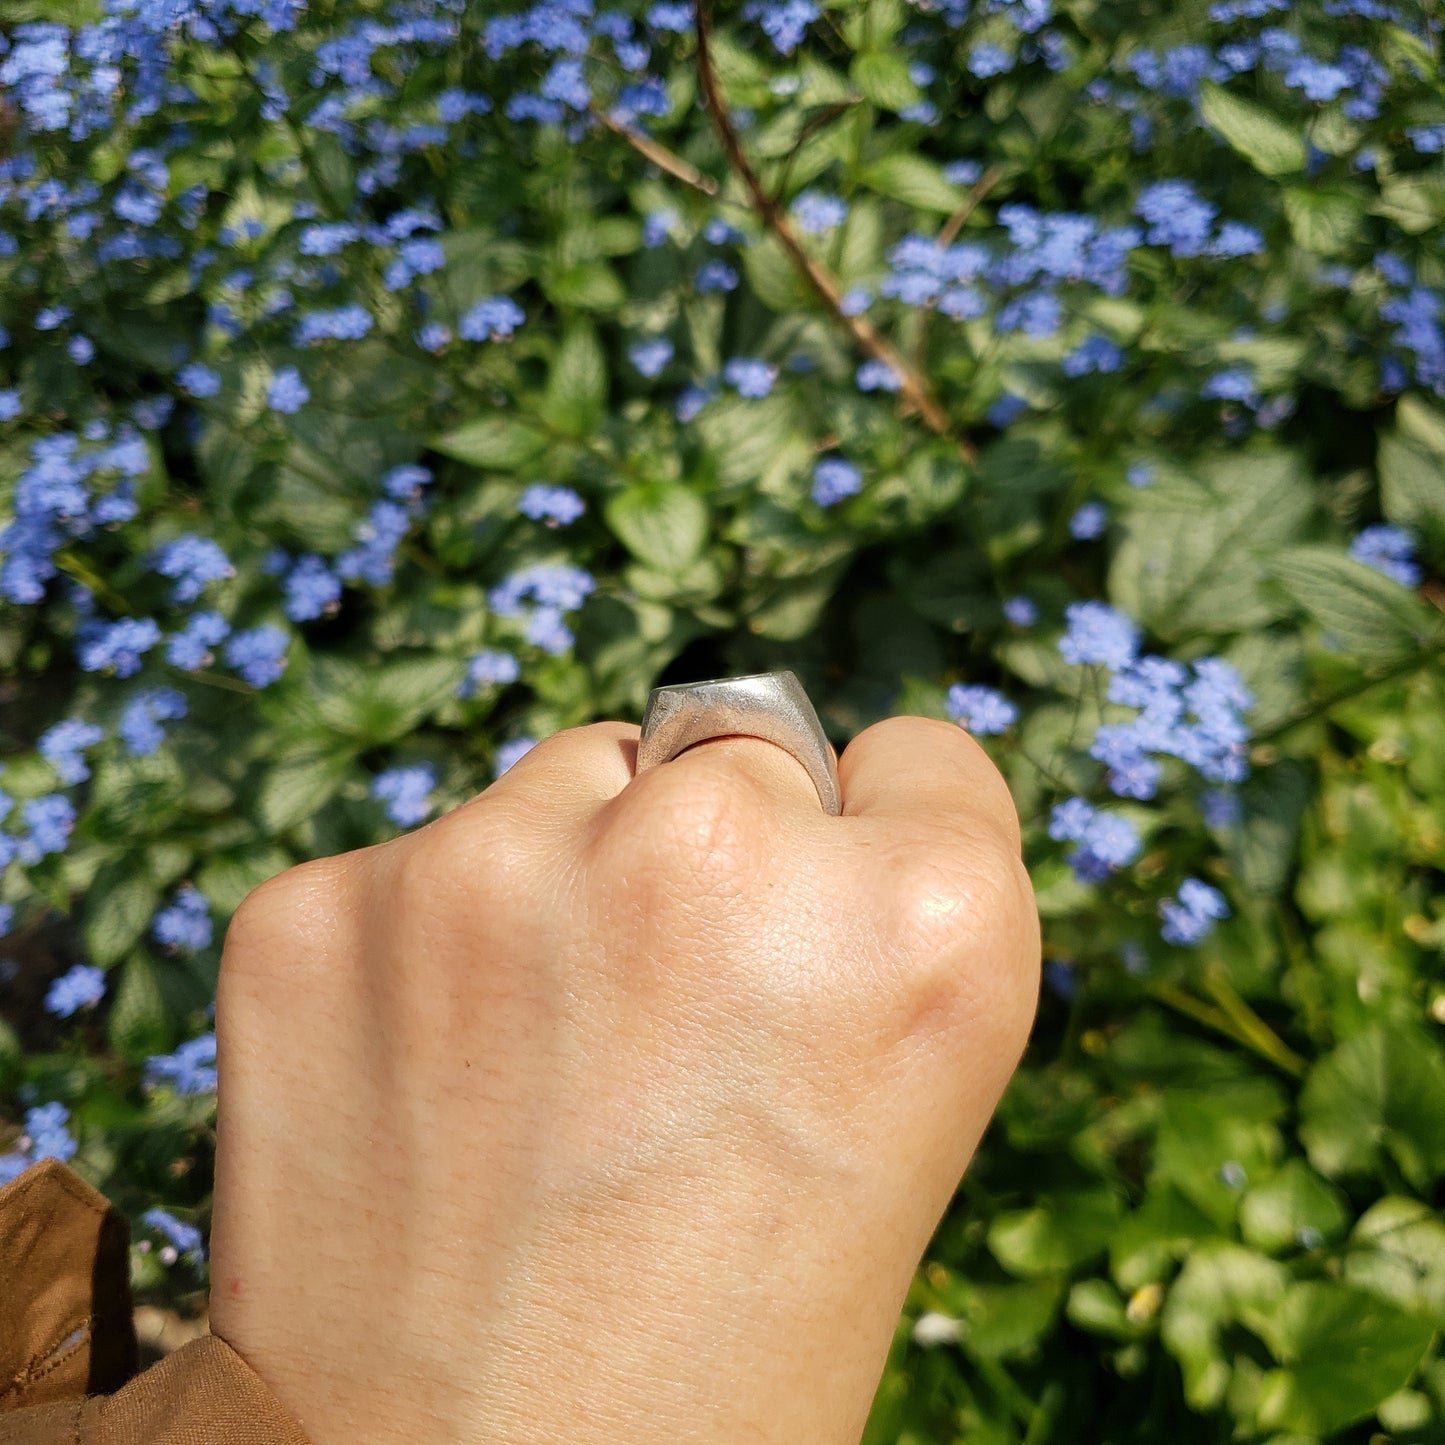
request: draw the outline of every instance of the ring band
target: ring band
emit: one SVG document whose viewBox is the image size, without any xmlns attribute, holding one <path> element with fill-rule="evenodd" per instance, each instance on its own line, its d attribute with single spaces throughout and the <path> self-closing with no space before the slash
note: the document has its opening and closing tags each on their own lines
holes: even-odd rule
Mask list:
<svg viewBox="0 0 1445 1445">
<path fill-rule="evenodd" d="M 666 762 L 694 744 L 714 738 L 740 735 L 760 738 L 784 748 L 807 770 L 815 785 L 825 813 L 838 817 L 843 809 L 836 754 L 799 679 L 787 670 L 732 678 L 657 687 L 651 691 L 642 717 L 635 772 Z"/>
</svg>

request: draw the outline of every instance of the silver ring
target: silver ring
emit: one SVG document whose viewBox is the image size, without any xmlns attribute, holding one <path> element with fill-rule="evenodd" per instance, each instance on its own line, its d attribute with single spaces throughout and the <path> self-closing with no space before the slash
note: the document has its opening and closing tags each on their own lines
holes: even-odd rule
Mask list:
<svg viewBox="0 0 1445 1445">
<path fill-rule="evenodd" d="M 671 759 L 695 743 L 718 737 L 740 735 L 760 738 L 786 749 L 806 769 L 816 786 L 825 814 L 841 816 L 841 792 L 835 751 L 825 735 L 813 705 L 795 674 L 787 670 L 732 678 L 657 687 L 651 691 L 643 715 L 635 768 L 636 773 Z"/>
</svg>

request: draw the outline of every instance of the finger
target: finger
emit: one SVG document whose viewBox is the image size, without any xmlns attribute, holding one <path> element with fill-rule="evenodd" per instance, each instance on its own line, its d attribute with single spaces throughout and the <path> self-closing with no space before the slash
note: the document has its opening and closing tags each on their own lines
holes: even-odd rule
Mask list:
<svg viewBox="0 0 1445 1445">
<path fill-rule="evenodd" d="M 722 735 L 695 743 L 670 760 L 642 772 L 633 785 L 641 791 L 657 786 L 648 782 L 649 774 L 670 770 L 666 785 L 684 790 L 695 788 L 702 797 L 719 788 L 744 788 L 752 791 L 770 816 L 788 816 L 804 822 L 811 816 L 824 816 L 818 790 L 807 770 L 787 749 L 768 740 L 746 735 Z"/>
<path fill-rule="evenodd" d="M 459 812 L 489 798 L 506 801 L 541 818 L 572 825 L 590 816 L 597 808 L 623 790 L 633 779 L 640 728 L 637 724 L 608 720 L 562 730 L 542 739 L 481 793 L 462 806 Z"/>
<path fill-rule="evenodd" d="M 982 748 L 958 724 L 916 716 L 897 716 L 875 723 L 854 737 L 838 761 L 844 816 L 888 817 L 904 824 L 938 824 L 955 818 L 963 828 L 983 826 L 998 830 L 1016 853 L 1022 847 L 1016 808 L 1004 779 Z"/>
</svg>

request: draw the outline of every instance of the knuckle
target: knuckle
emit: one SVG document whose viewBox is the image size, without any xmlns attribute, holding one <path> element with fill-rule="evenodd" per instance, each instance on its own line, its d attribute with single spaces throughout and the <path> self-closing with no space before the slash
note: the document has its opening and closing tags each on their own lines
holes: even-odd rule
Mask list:
<svg viewBox="0 0 1445 1445">
<path fill-rule="evenodd" d="M 901 992 L 909 1012 L 909 1032 L 959 1026 L 1011 1035 L 1025 1015 L 1031 1021 L 1038 990 L 1038 921 L 1032 888 L 1020 857 L 1001 839 L 980 838 L 965 855 L 921 848 L 907 857 L 891 879 L 889 907 L 895 947 L 905 975 Z"/>
<path fill-rule="evenodd" d="M 304 861 L 280 872 L 250 890 L 231 915 L 225 938 L 224 959 L 234 971 L 239 963 L 248 969 L 263 968 L 267 961 L 287 958 L 297 941 L 327 931 L 342 906 L 350 888 L 351 863 L 349 854 Z"/>
<path fill-rule="evenodd" d="M 767 830 L 767 816 L 748 781 L 686 770 L 669 773 L 665 766 L 639 778 L 616 798 L 597 845 L 606 860 L 620 872 L 682 881 L 698 889 L 734 888 L 757 867 Z"/>
<path fill-rule="evenodd" d="M 511 809 L 497 799 L 456 811 L 394 842 L 397 851 L 390 880 L 394 902 L 403 910 L 453 906 L 460 896 L 483 897 L 501 907 L 509 897 L 525 891 L 521 876 L 526 850 L 527 828 Z"/>
</svg>

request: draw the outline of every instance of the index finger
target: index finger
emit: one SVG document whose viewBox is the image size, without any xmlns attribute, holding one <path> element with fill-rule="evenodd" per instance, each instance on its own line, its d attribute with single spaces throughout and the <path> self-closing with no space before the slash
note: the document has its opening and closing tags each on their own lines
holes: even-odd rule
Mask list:
<svg viewBox="0 0 1445 1445">
<path fill-rule="evenodd" d="M 880 817 L 937 825 L 955 816 L 969 825 L 983 825 L 998 830 L 1016 853 L 1021 851 L 1020 825 L 1012 796 L 1000 772 L 978 743 L 955 723 L 917 716 L 895 716 L 873 724 L 852 738 L 838 762 L 844 816 Z"/>
</svg>

